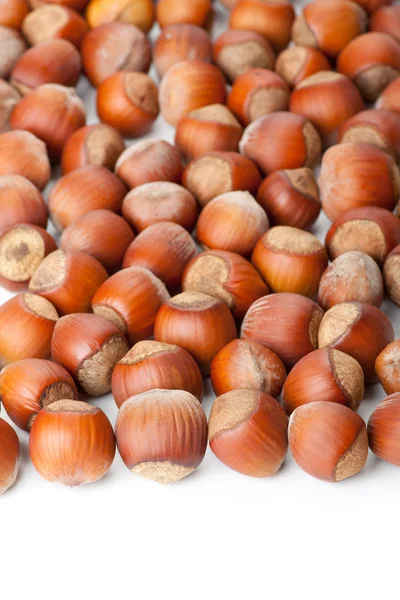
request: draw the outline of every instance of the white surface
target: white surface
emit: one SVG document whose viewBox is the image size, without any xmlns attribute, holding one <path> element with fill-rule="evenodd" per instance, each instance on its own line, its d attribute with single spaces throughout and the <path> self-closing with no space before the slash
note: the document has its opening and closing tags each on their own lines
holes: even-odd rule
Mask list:
<svg viewBox="0 0 400 600">
<path fill-rule="evenodd" d="M 271 479 L 259 480 L 243 477 L 223 466 L 209 450 L 200 468 L 181 483 L 165 486 L 146 481 L 128 472 L 118 454 L 109 473 L 98 483 L 71 489 L 42 480 L 28 460 L 28 434 L 18 431 L 22 445 L 22 465 L 18 483 L 0 498 L 0 546 L 1 596 L 8 599 L 28 597 L 39 598 L 134 598 L 138 600 L 157 598 L 191 599 L 195 598 L 222 599 L 295 598 L 397 598 L 400 477 L 400 469 L 377 460 L 370 452 L 366 469 L 359 475 L 338 484 L 328 484 L 313 479 L 300 470 L 289 455 L 281 471 Z M 366 396 L 359 412 L 366 419 L 385 394 L 379 385 L 367 387 Z M 83 81 L 78 90 L 90 107 L 89 124 L 96 121 L 93 105 L 93 93 Z M 109 396 L 95 401 L 115 423 L 117 408 Z M 173 131 L 159 120 L 150 136 L 173 140 Z M 396 325 L 396 337 L 400 337 L 399 309 L 385 301 L 383 308 Z M 314 230 L 322 240 L 329 222 L 322 216 Z M 207 394 L 203 404 L 208 415 L 213 397 L 207 380 Z M 0 301 L 4 302 L 11 294 L 0 290 Z"/>
</svg>

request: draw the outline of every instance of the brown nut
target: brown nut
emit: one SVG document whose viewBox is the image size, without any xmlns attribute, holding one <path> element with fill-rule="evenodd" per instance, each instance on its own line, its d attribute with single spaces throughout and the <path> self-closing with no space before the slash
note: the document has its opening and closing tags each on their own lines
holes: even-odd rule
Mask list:
<svg viewBox="0 0 400 600">
<path fill-rule="evenodd" d="M 158 37 L 154 47 L 154 64 L 159 77 L 162 78 L 170 68 L 180 62 L 191 59 L 211 63 L 213 47 L 209 35 L 200 27 L 196 25 L 188 23 L 178 23 L 169 25 L 163 29 Z"/>
<path fill-rule="evenodd" d="M 88 31 L 88 26 L 84 18 L 75 11 L 67 6 L 60 5 L 42 4 L 44 5 L 30 12 L 24 20 L 22 26 L 22 31 L 25 37 L 32 46 L 55 39 L 63 39 L 72 43 L 75 47 L 80 48 L 83 40 Z"/>
<path fill-rule="evenodd" d="M 321 71 L 329 71 L 331 68 L 329 61 L 322 52 L 314 48 L 303 46 L 293 46 L 284 50 L 278 55 L 275 66 L 275 71 L 293 88 L 309 76 Z"/>
<path fill-rule="evenodd" d="M 4 420 L 0 418 L 0 437 L 1 441 L 0 456 L 0 495 L 10 488 L 16 481 L 18 476 L 20 459 L 20 443 L 17 435 L 11 426 Z"/>
<path fill-rule="evenodd" d="M 12 28 L 19 30 L 20 29 L 24 19 L 29 12 L 30 8 L 26 0 L 14 0 L 11 2 L 8 0 L 3 0 L 0 4 L 0 25 Z"/>
<path fill-rule="evenodd" d="M 377 109 L 391 111 L 396 112 L 400 112 L 399 92 L 400 90 L 400 77 L 398 77 L 387 86 L 383 91 L 379 97 L 377 101 L 375 106 Z"/>
<path fill-rule="evenodd" d="M 400 157 L 400 115 L 389 111 L 375 109 L 363 111 L 355 115 L 343 123 L 339 131 L 338 143 L 352 143 L 363 142 L 372 144 L 390 153 L 397 163 Z"/>
<path fill-rule="evenodd" d="M 90 0 L 87 8 L 86 15 L 87 22 L 91 28 L 95 28 L 107 23 L 119 21 L 135 25 L 145 33 L 149 32 L 153 25 L 155 17 L 155 10 L 153 0 L 114 0 L 111 2 L 108 0 Z"/>
<path fill-rule="evenodd" d="M 120 22 L 112 22 L 93 29 L 87 34 L 82 44 L 81 51 L 84 71 L 93 86 L 97 87 L 110 76 L 119 71 L 148 72 L 151 62 L 151 48 L 150 43 L 145 34 L 137 27 L 128 23 Z"/>
<path fill-rule="evenodd" d="M 212 22 L 212 7 L 211 0 L 192 0 L 189 2 L 182 2 L 174 0 L 157 0 L 156 17 L 161 28 L 178 23 L 184 24 L 188 23 L 203 27 L 207 27 Z"/>
<path fill-rule="evenodd" d="M 7 78 L 18 60 L 24 53 L 27 47 L 21 35 L 15 30 L 11 28 L 0 25 L 0 77 Z"/>
<path fill-rule="evenodd" d="M 391 394 L 400 392 L 400 340 L 395 340 L 383 349 L 376 359 L 375 364 L 375 370 L 381 384 L 387 394 Z"/>
<path fill-rule="evenodd" d="M 398 245 L 390 252 L 385 261 L 383 270 L 385 286 L 389 296 L 394 302 L 400 306 L 400 245 Z"/>
<path fill-rule="evenodd" d="M 46 229 L 47 226 L 47 219 L 48 215 L 46 206 L 43 197 L 36 187 L 26 178 L 19 175 L 4 175 L 0 177 L 0 202 L 1 206 L 0 219 L 0 232 L 15 225 L 25 223 L 31 223 Z"/>
<path fill-rule="evenodd" d="M 368 432 L 369 444 L 372 452 L 382 460 L 398 466 L 400 465 L 399 444 L 400 435 L 399 428 L 400 406 L 400 394 L 396 393 L 389 396 L 381 402 L 372 414 L 368 422 Z"/>
<path fill-rule="evenodd" d="M 82 127 L 70 136 L 64 146 L 61 161 L 62 171 L 64 175 L 70 171 L 83 167 L 92 166 L 101 166 L 113 171 L 117 160 L 126 147 L 123 138 L 118 131 L 111 127 L 101 123 Z"/>
<path fill-rule="evenodd" d="M 11 130 L 10 117 L 12 112 L 14 108 L 21 98 L 20 94 L 14 87 L 4 80 L 0 78 L 0 134 L 7 131 Z"/>
<path fill-rule="evenodd" d="M 51 170 L 47 151 L 44 142 L 31 133 L 27 131 L 20 130 L 7 132 L 0 135 L 0 175 L 20 175 L 32 182 L 41 191 L 47 184 L 51 175 Z"/>
<path fill-rule="evenodd" d="M 390 0 L 383 0 L 382 4 L 371 16 L 369 26 L 370 30 L 373 31 L 385 33 L 390 35 L 400 42 L 400 7 L 396 4 L 392 6 Z M 384 6 L 384 4 L 389 4 L 389 6 Z"/>
</svg>

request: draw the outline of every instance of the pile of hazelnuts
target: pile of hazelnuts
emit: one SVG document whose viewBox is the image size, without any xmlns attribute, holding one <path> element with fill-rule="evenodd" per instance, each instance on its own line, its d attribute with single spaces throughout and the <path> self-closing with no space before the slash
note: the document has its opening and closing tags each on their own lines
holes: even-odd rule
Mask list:
<svg viewBox="0 0 400 600">
<path fill-rule="evenodd" d="M 0 307 L 0 399 L 11 421 L 30 434 L 29 451 L 34 466 L 45 479 L 71 486 L 96 481 L 105 475 L 113 461 L 117 444 L 122 460 L 133 473 L 164 483 L 180 480 L 197 469 L 208 446 L 225 465 L 245 475 L 264 478 L 279 471 L 289 447 L 296 462 L 306 473 L 326 481 L 341 481 L 364 468 L 369 448 L 381 459 L 400 466 L 400 346 L 388 317 L 380 309 L 385 293 L 400 306 L 400 7 L 387 0 L 311 0 L 297 16 L 289 0 L 189 0 L 0 0 L 0 226 L 0 285 L 17 293 Z M 0 419 L 0 493 L 17 479 L 21 444 L 13 428 Z M 364 385 L 379 381 L 388 395 L 366 423 L 356 412 L 364 396 Z M 96 90 L 98 124 L 86 125 L 85 107 L 75 88 L 83 73 Z M 115 430 L 102 410 L 86 400 L 111 392 L 119 409 Z M 159 115 L 176 129 L 175 144 L 146 136 Z M 209 376 L 216 396 L 208 422 L 202 406 L 203 378 Z M 332 222 L 323 244 L 309 231 L 322 210 Z M 213 17 L 225 15 L 230 28 L 212 40 Z M 43 191 L 59 164 L 62 175 L 44 198 Z M 161 32 L 152 47 L 147 36 L 157 20 Z M 61 235 L 57 240 L 47 231 L 48 217 Z M 322 162 L 318 182 L 314 169 Z M 146 74 L 153 63 L 156 77 Z M 124 138 L 137 139 L 126 148 Z"/>
</svg>

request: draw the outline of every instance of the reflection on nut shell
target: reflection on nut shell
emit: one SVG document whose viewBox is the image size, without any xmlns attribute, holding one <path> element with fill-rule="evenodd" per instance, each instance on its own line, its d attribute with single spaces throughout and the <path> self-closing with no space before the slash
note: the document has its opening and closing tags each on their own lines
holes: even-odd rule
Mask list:
<svg viewBox="0 0 400 600">
<path fill-rule="evenodd" d="M 314 223 L 320 214 L 321 206 L 318 187 L 312 169 L 305 168 L 276 171 L 263 180 L 257 194 L 257 201 L 264 209 L 273 225 L 282 225 L 306 229 Z"/>
<path fill-rule="evenodd" d="M 303 296 L 290 293 L 271 294 L 260 299 L 251 306 L 244 319 L 241 331 L 241 337 L 263 345 L 277 354 L 288 368 L 292 367 L 303 357 L 317 348 L 318 344 L 318 333 L 321 321 L 324 314 L 321 308 L 311 300 Z"/>
<path fill-rule="evenodd" d="M 377 109 L 391 111 L 396 112 L 400 112 L 399 92 L 400 88 L 400 77 L 391 82 L 383 91 L 379 97 L 377 101 L 375 106 Z"/>
<path fill-rule="evenodd" d="M 311 167 L 318 161 L 321 151 L 321 140 L 314 126 L 303 116 L 287 112 L 277 112 L 261 117 L 246 128 L 240 143 L 240 149 L 241 153 L 253 160 L 256 164 L 265 174 L 282 169 L 294 169 L 304 167 Z"/>
<path fill-rule="evenodd" d="M 383 349 L 376 359 L 375 366 L 375 370 L 380 381 L 386 393 L 389 394 L 400 392 L 400 340 L 395 340 Z"/>
<path fill-rule="evenodd" d="M 9 489 L 15 482 L 18 476 L 20 457 L 20 445 L 18 437 L 14 430 L 7 422 L 0 418 L 0 491 L 0 495 Z"/>
<path fill-rule="evenodd" d="M 128 23 L 120 22 L 113 22 L 104 24 L 91 30 L 84 39 L 81 50 L 84 71 L 92 85 L 96 87 L 116 72 L 121 70 L 147 73 L 151 63 L 151 45 L 145 34 L 136 26 Z"/>
<path fill-rule="evenodd" d="M 174 24 L 183 24 L 187 23 L 205 27 L 209 24 L 212 16 L 212 7 L 211 0 L 192 0 L 188 3 L 184 2 L 176 2 L 176 0 L 158 0 L 156 11 L 156 18 L 161 28 Z"/>
<path fill-rule="evenodd" d="M 248 340 L 239 339 L 231 342 L 219 351 L 212 361 L 210 374 L 212 384 L 215 394 L 219 396 L 230 391 L 241 389 L 256 390 L 266 393 L 275 398 L 279 396 L 286 377 L 286 370 L 280 358 L 273 352 L 264 346 Z"/>
<path fill-rule="evenodd" d="M 332 262 L 324 273 L 321 279 L 318 292 L 318 302 L 325 311 L 337 304 L 354 301 L 370 304 L 379 308 L 382 302 L 384 294 L 383 278 L 380 269 L 376 263 L 371 257 L 364 253 L 358 252 L 349 252 L 341 255 Z"/>
<path fill-rule="evenodd" d="M 368 438 L 365 424 L 361 417 L 349 408 L 334 402 L 312 402 L 297 408 L 290 418 L 289 425 L 289 445 L 294 459 L 300 468 L 310 475 L 327 482 L 337 482 L 354 475 L 361 471 L 365 466 L 368 454 Z"/>
<path fill-rule="evenodd" d="M 351 144 L 340 144 L 333 146 L 326 151 L 323 157 L 320 175 L 318 180 L 323 208 L 328 217 L 333 220 L 353 208 L 375 206 L 392 211 L 398 199 L 400 187 L 400 179 L 398 167 L 390 155 L 376 147 L 365 143 L 355 143 Z"/>
<path fill-rule="evenodd" d="M 368 435 L 370 447 L 373 453 L 381 459 L 395 465 L 400 466 L 400 453 L 399 449 L 400 437 L 400 394 L 396 393 L 389 396 L 381 402 L 372 414 L 368 422 Z"/>
<path fill-rule="evenodd" d="M 59 400 L 66 399 L 77 400 L 78 396 L 75 384 L 70 374 L 61 366 L 48 360 L 31 358 L 14 362 L 3 369 L 0 376 L 0 392 L 5 410 L 14 423 L 22 429 L 29 431 L 38 412 L 44 407 Z"/>
<path fill-rule="evenodd" d="M 101 316 L 92 314 L 73 314 L 62 317 L 56 325 L 51 345 L 51 354 L 54 361 L 64 367 L 87 394 L 97 396 L 105 394 L 111 391 L 111 378 L 113 369 L 119 360 L 130 350 L 126 339 L 117 327 L 108 320 Z"/>
<path fill-rule="evenodd" d="M 400 156 L 400 115 L 389 111 L 379 110 L 376 109 L 363 111 L 355 115 L 343 123 L 339 131 L 338 143 L 352 143 L 363 142 L 372 144 L 390 153 L 396 161 Z"/>
<path fill-rule="evenodd" d="M 0 135 L 0 175 L 20 175 L 26 178 L 41 191 L 47 184 L 51 175 L 50 165 L 45 144 L 33 134 L 27 131 L 20 130 L 7 132 Z"/>
<path fill-rule="evenodd" d="M 48 255 L 41 263 L 31 279 L 29 286 L 30 291 L 52 302 L 61 315 L 90 311 L 92 297 L 100 286 L 108 277 L 106 270 L 95 258 L 84 252 L 73 250 L 56 250 Z"/>
<path fill-rule="evenodd" d="M 287 437 L 287 417 L 282 408 L 276 400 L 267 394 L 254 390 L 233 390 L 217 398 L 212 406 L 209 422 L 209 435 L 210 447 L 214 454 L 227 466 L 242 474 L 254 477 L 268 477 L 275 474 L 281 466 L 286 456 L 288 444 Z"/>
<path fill-rule="evenodd" d="M 162 30 L 155 43 L 154 50 L 154 64 L 159 77 L 162 78 L 169 69 L 176 64 L 185 60 L 198 60 L 209 63 L 212 62 L 212 51 L 213 49 L 210 37 L 200 26 L 188 23 L 170 24 Z"/>
<path fill-rule="evenodd" d="M 231 251 L 246 256 L 250 255 L 260 237 L 269 227 L 268 217 L 262 208 L 248 192 L 236 191 L 218 196 L 208 203 L 201 213 L 197 225 L 196 233 L 198 242 L 205 248 Z"/>
<path fill-rule="evenodd" d="M 28 293 L 15 296 L 3 304 L 0 308 L 0 325 L 2 333 L 0 340 L 0 366 L 3 367 L 13 362 L 26 358 L 48 358 L 50 354 L 51 339 L 58 316 L 56 309 L 47 299 Z"/>
<path fill-rule="evenodd" d="M 166 121 L 171 125 L 176 127 L 180 120 L 194 110 L 213 104 L 224 104 L 226 98 L 225 81 L 223 75 L 216 66 L 196 60 L 188 60 L 179 63 L 170 68 L 163 78 L 159 90 L 159 100 L 161 113 Z"/>
<path fill-rule="evenodd" d="M 353 82 L 342 74 L 330 71 L 321 71 L 301 81 L 295 88 L 290 98 L 290 110 L 309 119 L 322 135 L 326 144 L 336 135 L 338 129 L 342 123 L 356 113 L 362 111 L 365 107 L 360 94 Z M 321 0 L 324 2 L 329 0 Z"/>
<path fill-rule="evenodd" d="M 177 346 L 154 341 L 148 340 L 138 343 L 116 364 L 112 377 L 112 393 L 118 408 L 132 396 L 156 389 L 184 390 L 192 394 L 201 402 L 203 395 L 203 383 L 201 374 L 196 362 L 186 350 Z"/>
<path fill-rule="evenodd" d="M 114 128 L 101 123 L 83 127 L 69 137 L 64 147 L 61 160 L 62 171 L 64 175 L 70 171 L 83 167 L 92 166 L 98 166 L 105 167 L 113 171 L 117 160 L 125 148 L 125 143 L 121 135 Z"/>
<path fill-rule="evenodd" d="M 74 10 L 67 6 L 59 5 L 53 5 L 45 3 L 29 13 L 22 23 L 22 31 L 25 37 L 32 46 L 55 39 L 63 39 L 72 43 L 75 47 L 80 48 L 83 40 L 88 31 L 88 26 L 84 18 Z"/>
<path fill-rule="evenodd" d="M 29 7 L 26 0 L 15 0 L 11 3 L 3 3 L 0 12 L 0 25 L 16 29 L 20 29 L 23 21 L 29 12 Z"/>
<path fill-rule="evenodd" d="M 371 383 L 377 381 L 375 370 L 375 360 L 380 353 L 394 338 L 393 326 L 387 316 L 377 308 L 371 305 L 354 302 L 347 302 L 333 306 L 323 317 L 318 334 L 318 347 L 323 348 L 330 347 L 342 351 L 356 359 L 363 369 L 366 383 Z"/>
<path fill-rule="evenodd" d="M 188 232 L 179 225 L 171 222 L 160 222 L 149 226 L 139 234 L 127 249 L 123 263 L 123 268 L 136 266 L 148 269 L 164 282 L 168 289 L 175 290 L 180 287 L 183 273 L 186 266 L 196 253 L 196 246 L 193 239 Z"/>
<path fill-rule="evenodd" d="M 28 180 L 24 177 L 19 175 L 2 175 L 0 178 L 0 203 L 2 209 L 0 215 L 0 232 L 15 225 L 25 223 L 31 223 L 41 227 L 46 228 L 48 215 L 46 206 L 43 197 L 36 187 Z"/>
<path fill-rule="evenodd" d="M 282 392 L 282 402 L 287 414 L 291 414 L 298 407 L 308 403 L 317 401 L 334 402 L 345 405 L 356 411 L 361 403 L 364 393 L 364 375 L 361 367 L 355 359 L 348 355 L 335 349 L 326 348 L 313 351 L 304 357 L 293 367 L 284 384 Z"/>
<path fill-rule="evenodd" d="M 275 58 L 275 54 L 271 46 L 264 36 L 254 31 L 238 29 L 228 29 L 215 40 L 213 51 L 214 60 L 217 65 L 222 71 L 229 81 L 233 81 L 238 77 L 252 68 L 273 69 Z"/>
<path fill-rule="evenodd" d="M 109 0 L 90 0 L 86 13 L 86 20 L 91 28 L 99 27 L 104 24 L 116 21 L 120 21 L 132 24 L 138 27 L 145 33 L 149 32 L 153 25 L 155 17 L 155 10 L 152 0 L 114 0 L 110 4 Z"/>
<path fill-rule="evenodd" d="M 31 459 L 36 469 L 43 478 L 51 482 L 57 482 L 67 486 L 76 486 L 97 481 L 104 476 L 111 466 L 115 455 L 115 439 L 112 427 L 107 417 L 101 409 L 83 402 L 77 402 L 73 400 L 62 399 L 42 409 L 38 414 L 32 427 L 29 444 L 29 451 Z"/>
<path fill-rule="evenodd" d="M 400 220 L 389 211 L 378 207 L 361 207 L 346 212 L 336 219 L 328 231 L 325 242 L 331 261 L 346 252 L 353 251 L 364 252 L 373 258 L 381 266 L 387 255 L 396 245 L 400 244 Z"/>
<path fill-rule="evenodd" d="M 252 263 L 264 279 L 273 292 L 290 292 L 312 297 L 317 293 L 320 280 L 328 264 L 328 260 L 326 250 L 316 237 L 309 233 L 292 227 L 278 226 L 272 228 L 263 235 L 257 243 L 252 254 Z"/>
<path fill-rule="evenodd" d="M 317 72 L 330 70 L 331 66 L 328 60 L 324 54 L 315 48 L 303 46 L 291 46 L 278 55 L 275 66 L 275 71 L 293 88 L 302 81 Z"/>
<path fill-rule="evenodd" d="M 234 191 L 248 191 L 250 194 L 255 195 L 261 182 L 261 176 L 256 166 L 250 159 L 237 153 L 231 152 L 222 152 L 220 151 L 207 153 L 189 163 L 184 171 L 182 181 L 184 186 L 194 195 L 201 207 L 203 207 L 214 198 L 223 194 Z"/>
<path fill-rule="evenodd" d="M 130 267 L 118 272 L 101 285 L 93 297 L 92 304 L 93 312 L 107 318 L 125 334 L 131 345 L 152 336 L 154 331 L 154 325 L 157 314 L 162 304 L 168 301 L 170 296 L 162 282 L 147 269 L 139 267 Z"/>
<path fill-rule="evenodd" d="M 97 210 L 85 214 L 68 226 L 63 232 L 60 242 L 60 247 L 65 250 L 76 250 L 85 252 L 98 260 L 106 269 L 110 273 L 120 269 L 126 250 L 134 238 L 134 234 L 128 224 L 123 218 L 111 211 L 107 210 Z"/>
<path fill-rule="evenodd" d="M 130 398 L 120 408 L 116 423 L 116 434 L 118 447 L 122 460 L 129 469 L 145 478 L 162 483 L 170 483 L 178 481 L 191 474 L 202 462 L 207 447 L 207 420 L 199 401 L 188 392 L 176 390 L 153 390 Z"/>
<path fill-rule="evenodd" d="M 220 349 L 237 337 L 234 320 L 226 304 L 219 300 L 198 292 L 186 292 L 174 297 L 167 303 L 162 306 L 156 318 L 154 333 L 155 340 L 180 346 L 187 350 L 195 359 L 204 375 L 209 373 L 211 361 Z"/>
<path fill-rule="evenodd" d="M 83 215 L 95 210 L 104 209 L 116 212 L 120 211 L 123 199 L 126 193 L 126 189 L 122 182 L 112 173 L 104 167 L 96 166 L 87 166 L 70 172 L 60 178 L 51 191 L 49 197 L 49 209 L 52 221 L 58 230 L 62 230 Z"/>
<path fill-rule="evenodd" d="M 393 249 L 385 260 L 383 272 L 386 290 L 389 296 L 394 302 L 400 306 L 400 244 Z"/>
<path fill-rule="evenodd" d="M 248 261 L 238 254 L 221 250 L 214 250 L 200 253 L 192 259 L 187 266 L 183 275 L 182 284 L 183 291 L 195 291 L 204 293 L 224 301 L 231 310 L 236 319 L 241 320 L 253 302 L 270 292 L 258 273 Z"/>
<path fill-rule="evenodd" d="M 42 228 L 31 224 L 18 224 L 7 229 L 0 234 L 0 285 L 12 291 L 20 290 L 27 287 L 31 277 L 35 272 L 42 260 L 50 253 L 56 250 L 57 246 L 53 237 Z"/>
</svg>

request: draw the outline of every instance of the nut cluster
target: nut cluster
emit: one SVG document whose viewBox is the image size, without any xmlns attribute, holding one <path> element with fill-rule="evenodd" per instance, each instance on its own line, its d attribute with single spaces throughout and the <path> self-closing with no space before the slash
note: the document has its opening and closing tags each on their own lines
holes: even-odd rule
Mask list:
<svg viewBox="0 0 400 600">
<path fill-rule="evenodd" d="M 383 0 L 311 0 L 297 14 L 290 0 L 112 0 L 19 0 L 0 4 L 0 286 L 14 293 L 0 307 L 0 397 L 9 419 L 29 437 L 30 458 L 42 478 L 71 486 L 97 481 L 110 470 L 116 451 L 133 474 L 166 484 L 188 477 L 201 464 L 208 446 L 222 464 L 246 476 L 266 478 L 278 472 L 289 450 L 302 471 L 325 481 L 337 482 L 360 472 L 366 464 L 369 448 L 381 459 L 400 466 L 400 344 L 388 315 L 400 299 L 400 9 Z M 0 418 L 0 494 L 17 480 L 20 455 L 19 438 L 8 421 Z M 367 425 L 357 413 L 367 385 L 379 381 L 388 397 L 373 411 Z M 78 84 L 85 77 L 93 93 L 99 122 L 89 124 Z M 111 392 L 118 412 L 114 427 L 94 399 Z M 216 398 L 211 407 L 204 395 L 204 378 L 209 376 Z M 60 177 L 49 186 L 53 167 L 60 167 Z M 169 140 L 156 137 L 160 120 Z M 223 14 L 227 30 L 216 30 Z"/>
</svg>

